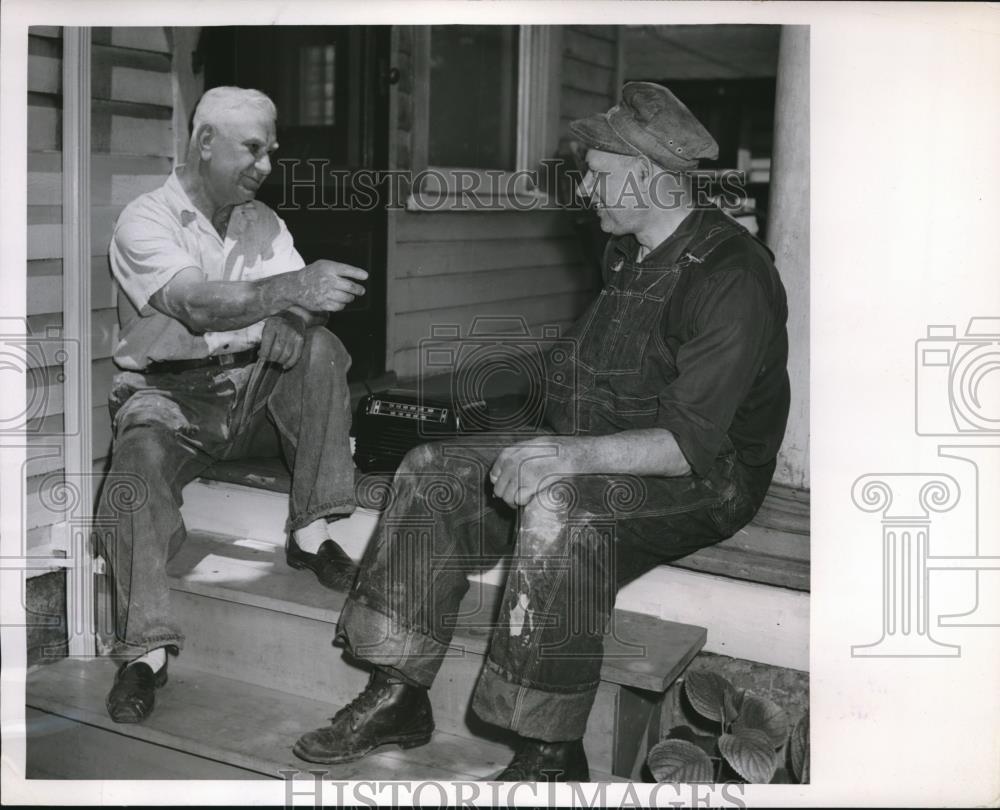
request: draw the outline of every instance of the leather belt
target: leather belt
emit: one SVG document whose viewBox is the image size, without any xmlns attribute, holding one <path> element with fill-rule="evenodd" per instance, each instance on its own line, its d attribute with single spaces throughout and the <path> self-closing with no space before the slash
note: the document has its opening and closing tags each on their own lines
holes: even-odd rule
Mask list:
<svg viewBox="0 0 1000 810">
<path fill-rule="evenodd" d="M 223 368 L 247 365 L 256 361 L 258 356 L 258 350 L 255 348 L 229 354 L 182 360 L 152 361 L 142 373 L 149 374 L 169 374 L 205 368 Z"/>
</svg>

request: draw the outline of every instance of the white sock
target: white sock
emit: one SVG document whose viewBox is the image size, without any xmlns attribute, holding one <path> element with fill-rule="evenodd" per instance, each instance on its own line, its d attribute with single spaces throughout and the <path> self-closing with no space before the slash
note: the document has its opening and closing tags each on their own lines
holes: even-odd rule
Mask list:
<svg viewBox="0 0 1000 810">
<path fill-rule="evenodd" d="M 308 553 L 316 553 L 319 547 L 328 537 L 326 519 L 318 519 L 307 525 L 293 532 L 296 542 L 301 549 Z"/>
<path fill-rule="evenodd" d="M 143 663 L 147 664 L 152 669 L 154 673 L 159 671 L 166 663 L 166 649 L 162 647 L 150 651 L 141 657 L 134 660 L 129 664 Z"/>
</svg>

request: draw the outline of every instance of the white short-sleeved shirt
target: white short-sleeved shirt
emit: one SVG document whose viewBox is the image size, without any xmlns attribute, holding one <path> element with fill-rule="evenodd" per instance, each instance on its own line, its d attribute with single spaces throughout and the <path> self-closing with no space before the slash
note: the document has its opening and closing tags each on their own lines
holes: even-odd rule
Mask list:
<svg viewBox="0 0 1000 810">
<path fill-rule="evenodd" d="M 153 361 L 199 358 L 242 351 L 259 344 L 264 321 L 233 331 L 192 334 L 182 323 L 152 308 L 148 299 L 181 271 L 192 266 L 202 271 L 207 281 L 247 281 L 301 269 L 304 264 L 283 221 L 266 205 L 256 200 L 233 208 L 224 240 L 191 201 L 173 172 L 161 188 L 142 195 L 125 207 L 116 224 L 109 251 L 111 270 L 125 295 L 119 295 L 120 337 L 113 356 L 119 367 L 141 371 Z"/>
</svg>

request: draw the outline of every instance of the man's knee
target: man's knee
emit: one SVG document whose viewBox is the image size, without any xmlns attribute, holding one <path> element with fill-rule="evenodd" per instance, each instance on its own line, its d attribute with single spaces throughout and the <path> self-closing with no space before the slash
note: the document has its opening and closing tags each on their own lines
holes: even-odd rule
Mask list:
<svg viewBox="0 0 1000 810">
<path fill-rule="evenodd" d="M 316 326 L 306 330 L 306 354 L 313 363 L 331 363 L 333 367 L 345 375 L 351 366 L 351 356 L 339 338 L 328 329 L 322 326 Z"/>
<path fill-rule="evenodd" d="M 111 471 L 149 470 L 162 471 L 169 464 L 172 451 L 177 443 L 176 434 L 166 426 L 155 424 L 131 424 L 119 430 L 113 449 L 111 461 Z"/>
<path fill-rule="evenodd" d="M 397 470 L 397 474 L 418 474 L 443 469 L 443 455 L 439 444 L 433 443 L 427 443 L 416 446 L 407 452 Z"/>
</svg>

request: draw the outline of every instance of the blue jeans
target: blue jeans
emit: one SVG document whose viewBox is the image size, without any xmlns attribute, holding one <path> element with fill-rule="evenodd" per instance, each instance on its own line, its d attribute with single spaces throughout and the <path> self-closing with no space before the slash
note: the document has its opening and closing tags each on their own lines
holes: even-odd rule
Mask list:
<svg viewBox="0 0 1000 810">
<path fill-rule="evenodd" d="M 183 647 L 183 633 L 171 618 L 166 565 L 186 537 L 181 514 L 181 489 L 216 461 L 284 455 L 292 476 L 287 529 L 291 531 L 326 516 L 350 514 L 354 509 L 354 467 L 349 444 L 350 396 L 346 378 L 351 358 L 337 337 L 323 327 L 308 329 L 301 358 L 289 371 L 262 360 L 251 366 L 224 369 L 217 367 L 166 374 L 120 373 L 115 379 L 109 401 L 115 431 L 111 464 L 98 504 L 95 532 L 114 579 L 115 647 L 120 654 L 133 656 L 161 646 Z"/>
<path fill-rule="evenodd" d="M 774 467 L 751 470 L 739 464 L 734 451 L 721 455 L 708 476 L 700 477 L 577 476 L 546 488 L 526 506 L 515 511 L 493 496 L 487 475 L 500 451 L 526 436 L 483 435 L 423 445 L 410 452 L 396 474 L 386 508 L 340 619 L 337 634 L 354 655 L 428 687 L 433 681 L 449 645 L 469 573 L 492 567 L 502 555 L 514 552 L 486 663 L 475 689 L 472 706 L 480 718 L 528 737 L 557 742 L 582 737 L 599 682 L 605 636 L 619 587 L 653 567 L 729 537 L 752 518 L 764 496 Z"/>
</svg>

